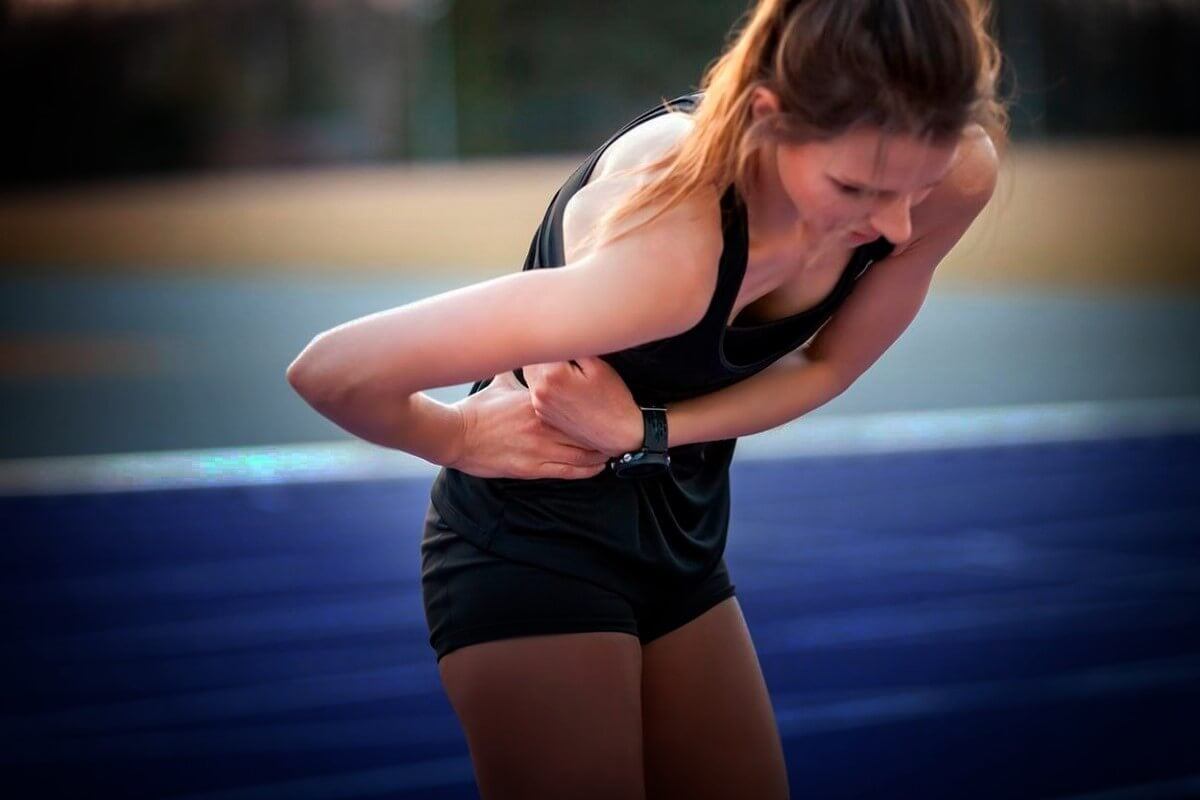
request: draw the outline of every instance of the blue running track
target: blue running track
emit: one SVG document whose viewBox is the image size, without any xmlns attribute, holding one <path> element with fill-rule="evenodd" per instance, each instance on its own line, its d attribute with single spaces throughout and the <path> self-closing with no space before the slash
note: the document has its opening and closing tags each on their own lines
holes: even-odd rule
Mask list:
<svg viewBox="0 0 1200 800">
<path fill-rule="evenodd" d="M 795 798 L 1119 798 L 1200 797 L 1200 436 L 1180 436 L 736 463 L 728 563 L 773 696 Z M 475 798 L 465 741 L 438 683 L 420 601 L 418 539 L 430 481 L 422 479 L 0 498 L 4 691 L 0 711 L 0 770 L 5 798 Z"/>
</svg>

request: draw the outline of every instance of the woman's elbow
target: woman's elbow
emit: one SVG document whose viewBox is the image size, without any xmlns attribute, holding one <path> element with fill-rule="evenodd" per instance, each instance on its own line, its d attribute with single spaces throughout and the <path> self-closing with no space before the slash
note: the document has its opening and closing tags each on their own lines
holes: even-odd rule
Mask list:
<svg viewBox="0 0 1200 800">
<path fill-rule="evenodd" d="M 307 367 L 307 363 L 304 358 L 303 350 L 287 367 L 285 374 L 288 384 L 300 395 L 306 397 L 311 390 L 312 382 Z"/>
<path fill-rule="evenodd" d="M 285 373 L 287 381 L 298 394 L 314 407 L 327 406 L 333 402 L 337 394 L 344 390 L 347 383 L 345 376 L 341 376 L 333 361 L 327 352 L 327 345 L 321 341 L 324 334 L 319 334 L 310 341 L 288 366 Z"/>
</svg>

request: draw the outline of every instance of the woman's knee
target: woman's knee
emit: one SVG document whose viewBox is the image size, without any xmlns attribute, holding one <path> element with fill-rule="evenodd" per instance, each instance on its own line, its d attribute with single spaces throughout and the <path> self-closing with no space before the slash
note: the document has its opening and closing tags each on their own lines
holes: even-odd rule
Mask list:
<svg viewBox="0 0 1200 800">
<path fill-rule="evenodd" d="M 621 632 L 587 632 L 511 638 L 463 647 L 444 656 L 438 666 L 445 691 L 465 732 L 482 798 L 488 800 L 523 797 L 644 798 L 641 725 L 641 648 L 636 637 Z"/>
</svg>

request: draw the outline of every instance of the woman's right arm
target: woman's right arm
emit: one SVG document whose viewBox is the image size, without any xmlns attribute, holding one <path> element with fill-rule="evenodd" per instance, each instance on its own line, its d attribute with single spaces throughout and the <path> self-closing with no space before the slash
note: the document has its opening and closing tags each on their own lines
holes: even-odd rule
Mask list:
<svg viewBox="0 0 1200 800">
<path fill-rule="evenodd" d="M 563 267 L 510 274 L 344 323 L 316 336 L 287 369 L 287 380 L 316 410 L 351 433 L 377 444 L 404 450 L 437 463 L 445 463 L 447 420 L 419 390 L 465 383 L 527 365 L 609 353 L 685 331 L 700 321 L 712 296 L 722 244 L 719 205 L 715 191 L 709 196 L 696 196 L 627 235 Z M 436 436 L 420 427 L 437 417 Z"/>
</svg>

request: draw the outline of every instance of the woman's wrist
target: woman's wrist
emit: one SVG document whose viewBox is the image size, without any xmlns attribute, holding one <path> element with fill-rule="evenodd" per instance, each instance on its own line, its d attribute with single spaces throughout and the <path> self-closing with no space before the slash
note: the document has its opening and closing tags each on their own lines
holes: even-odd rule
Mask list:
<svg viewBox="0 0 1200 800">
<path fill-rule="evenodd" d="M 456 423 L 452 429 L 453 433 L 447 437 L 446 448 L 439 459 L 435 462 L 442 466 L 452 468 L 461 461 L 467 449 L 468 411 L 460 402 L 446 406 L 455 416 Z"/>
<path fill-rule="evenodd" d="M 638 406 L 636 415 L 625 418 L 625 434 L 622 439 L 626 445 L 620 453 L 635 452 L 642 449 L 646 443 L 645 413 Z M 671 409 L 664 404 L 655 404 L 654 407 L 665 409 L 665 414 L 668 436 L 667 447 L 673 446 L 670 435 Z"/>
<path fill-rule="evenodd" d="M 401 425 L 402 433 L 396 440 L 387 444 L 440 466 L 449 466 L 461 459 L 465 451 L 467 442 L 468 412 L 459 406 L 442 403 L 418 391 L 408 398 Z"/>
<path fill-rule="evenodd" d="M 644 444 L 645 432 L 643 417 L 640 407 L 635 405 L 633 414 L 621 416 L 623 432 L 620 440 L 622 444 L 617 455 L 640 450 Z"/>
</svg>

